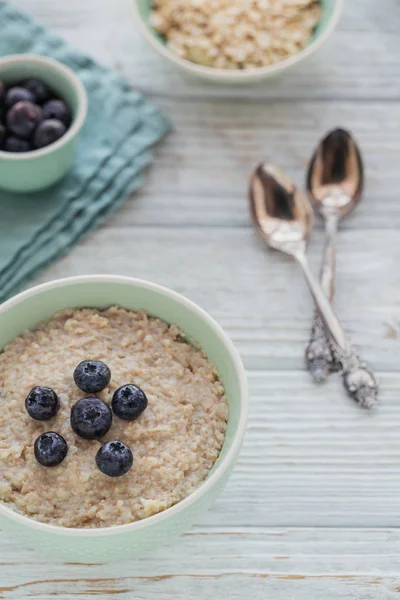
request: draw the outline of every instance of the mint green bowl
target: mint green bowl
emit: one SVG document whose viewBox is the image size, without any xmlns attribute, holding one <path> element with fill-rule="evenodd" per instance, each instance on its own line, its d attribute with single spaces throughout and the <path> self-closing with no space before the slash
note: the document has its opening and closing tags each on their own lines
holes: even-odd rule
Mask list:
<svg viewBox="0 0 400 600">
<path fill-rule="evenodd" d="M 79 79 L 71 69 L 58 61 L 38 55 L 18 54 L 0 58 L 0 79 L 9 84 L 15 83 L 32 77 L 41 79 L 53 89 L 68 105 L 72 109 L 73 120 L 65 135 L 49 146 L 33 151 L 21 153 L 13 153 L 0 151 L 0 189 L 16 192 L 34 192 L 51 186 L 63 177 L 71 167 L 74 159 L 77 140 L 85 120 L 87 111 L 87 98 L 85 88 Z"/>
<path fill-rule="evenodd" d="M 322 17 L 309 44 L 301 51 L 289 58 L 278 63 L 268 66 L 243 70 L 222 69 L 199 65 L 180 57 L 168 48 L 164 40 L 152 27 L 149 20 L 152 0 L 133 0 L 136 21 L 144 36 L 149 43 L 159 54 L 184 71 L 188 73 L 207 80 L 219 83 L 238 84 L 245 84 L 260 81 L 274 76 L 294 67 L 313 54 L 321 47 L 330 36 L 336 27 L 343 8 L 344 0 L 320 0 L 322 11 Z"/>
<path fill-rule="evenodd" d="M 247 414 L 247 387 L 245 371 L 240 358 L 231 341 L 221 328 L 206 312 L 184 297 L 168 289 L 155 284 L 131 278 L 108 275 L 71 277 L 35 287 L 16 296 L 0 306 L 0 349 L 26 329 L 32 329 L 39 323 L 50 318 L 56 311 L 70 307 L 93 307 L 101 309 L 116 304 L 131 310 L 143 309 L 152 315 L 182 328 L 188 338 L 196 340 L 209 358 L 217 367 L 229 401 L 229 416 L 225 441 L 220 456 L 205 482 L 193 493 L 181 502 L 163 512 L 138 522 L 121 526 L 93 529 L 72 529 L 41 523 L 15 512 L 6 503 L 0 503 L 0 528 L 17 535 L 30 547 L 44 552 L 52 557 L 74 562 L 104 562 L 131 555 L 136 555 L 170 541 L 189 528 L 210 505 L 222 490 L 232 470 L 240 450 L 245 429 Z"/>
</svg>

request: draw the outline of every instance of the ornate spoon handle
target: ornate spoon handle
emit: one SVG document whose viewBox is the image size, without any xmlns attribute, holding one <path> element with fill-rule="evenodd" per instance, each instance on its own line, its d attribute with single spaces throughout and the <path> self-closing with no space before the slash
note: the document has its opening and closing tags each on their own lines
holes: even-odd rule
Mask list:
<svg viewBox="0 0 400 600">
<path fill-rule="evenodd" d="M 321 383 L 325 381 L 330 373 L 341 369 L 338 362 L 318 311 L 316 309 L 314 316 L 309 343 L 306 348 L 305 354 L 307 367 L 312 377 L 316 383 Z M 336 254 L 336 238 L 338 223 L 337 217 L 327 217 L 325 223 L 325 242 L 320 279 L 321 286 L 325 294 L 329 300 L 333 300 L 334 292 Z"/>
<path fill-rule="evenodd" d="M 328 333 L 335 352 L 341 362 L 343 369 L 342 373 L 345 387 L 351 397 L 364 408 L 371 408 L 377 404 L 378 386 L 377 381 L 371 370 L 363 363 L 362 364 L 353 347 L 349 342 L 339 320 L 336 315 L 328 298 L 319 284 L 310 271 L 304 250 L 303 249 L 293 254 L 299 264 L 302 268 L 311 292 L 327 333 Z"/>
<path fill-rule="evenodd" d="M 377 380 L 374 374 L 365 362 L 361 362 L 353 346 L 348 347 L 346 353 L 333 342 L 333 348 L 334 354 L 342 365 L 342 374 L 344 386 L 350 396 L 364 408 L 373 408 L 377 403 L 378 399 L 377 397 L 379 389 Z"/>
<path fill-rule="evenodd" d="M 307 367 L 314 381 L 319 384 L 325 382 L 330 373 L 334 371 L 337 364 L 331 345 L 326 333 L 321 319 L 317 311 L 315 311 L 313 321 L 311 332 L 310 339 L 306 348 L 305 355 Z"/>
</svg>

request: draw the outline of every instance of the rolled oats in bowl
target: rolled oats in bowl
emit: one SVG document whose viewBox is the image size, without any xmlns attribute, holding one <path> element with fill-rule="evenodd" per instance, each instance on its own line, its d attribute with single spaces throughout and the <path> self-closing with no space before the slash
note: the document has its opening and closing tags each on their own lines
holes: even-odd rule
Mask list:
<svg viewBox="0 0 400 600">
<path fill-rule="evenodd" d="M 165 39 L 168 48 L 182 58 L 201 65 L 223 69 L 246 69 L 262 67 L 275 64 L 290 57 L 299 52 L 311 41 L 315 29 L 321 18 L 321 6 L 319 0 L 153 0 L 150 22 L 155 31 Z"/>
</svg>

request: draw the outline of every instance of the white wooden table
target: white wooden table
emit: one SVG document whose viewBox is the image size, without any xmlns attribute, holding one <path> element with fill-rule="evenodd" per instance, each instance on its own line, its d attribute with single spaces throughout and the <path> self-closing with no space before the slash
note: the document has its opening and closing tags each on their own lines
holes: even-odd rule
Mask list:
<svg viewBox="0 0 400 600">
<path fill-rule="evenodd" d="M 232 600 L 297 599 L 318 600 L 357 599 L 391 600 L 400 596 L 400 76 L 399 0 L 349 0 L 338 31 L 326 50 L 299 70 L 269 84 L 249 89 L 220 88 L 185 79 L 147 48 L 133 27 L 132 0 L 15 0 L 15 4 L 27 10 L 96 58 L 117 69 L 158 104 L 175 124 L 175 130 L 159 149 L 144 187 L 110 222 L 41 275 L 38 282 L 75 274 L 110 272 L 147 278 L 174 288 L 198 302 L 221 323 L 237 344 L 249 373 L 251 406 L 246 442 L 235 473 L 221 498 L 197 526 L 171 547 L 140 559 L 110 566 L 50 563 L 0 532 L 0 600 L 62 600 L 117 599 L 208 600 L 213 597 Z M 290 260 L 265 250 L 255 238 L 248 221 L 246 194 L 248 176 L 255 163 L 267 157 L 285 167 L 301 185 L 306 164 L 317 139 L 329 128 L 340 125 L 353 129 L 364 152 L 369 180 L 364 202 L 343 227 L 339 242 L 337 308 L 350 334 L 382 377 L 382 406 L 374 416 L 361 411 L 346 399 L 337 380 L 322 388 L 313 386 L 303 368 L 303 348 L 308 336 L 312 307 L 300 274 Z M 316 269 L 322 247 L 322 231 L 319 224 L 309 252 Z"/>
</svg>

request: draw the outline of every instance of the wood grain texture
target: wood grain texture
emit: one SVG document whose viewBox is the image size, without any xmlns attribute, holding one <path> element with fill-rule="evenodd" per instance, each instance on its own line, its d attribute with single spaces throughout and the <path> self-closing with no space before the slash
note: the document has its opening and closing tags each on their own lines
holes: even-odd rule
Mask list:
<svg viewBox="0 0 400 600">
<path fill-rule="evenodd" d="M 286 169 L 299 186 L 304 186 L 305 170 L 309 158 L 319 140 L 327 130 L 341 125 L 353 131 L 362 149 L 367 172 L 364 200 L 354 213 L 342 223 L 343 229 L 398 229 L 400 225 L 400 205 L 398 199 L 400 184 L 400 147 L 398 141 L 400 134 L 400 102 L 391 103 L 383 108 L 381 103 L 374 101 L 363 102 L 355 111 L 354 103 L 346 101 L 323 105 L 313 100 L 284 103 L 278 101 L 245 103 L 222 99 L 214 100 L 197 99 L 189 101 L 180 99 L 157 98 L 158 104 L 177 126 L 158 150 L 156 160 L 157 168 L 150 170 L 144 189 L 118 216 L 112 224 L 143 226 L 169 226 L 250 227 L 246 201 L 249 174 L 261 160 L 270 160 Z M 318 219 L 316 225 L 319 229 L 322 225 Z"/>
<path fill-rule="evenodd" d="M 321 53 L 287 76 L 253 87 L 231 89 L 184 78 L 153 52 L 134 29 L 131 0 L 68 0 L 14 0 L 14 4 L 32 13 L 77 46 L 119 71 L 158 104 L 174 123 L 174 130 L 157 150 L 155 165 L 147 175 L 145 187 L 104 227 L 39 276 L 35 282 L 76 274 L 110 272 L 147 278 L 171 287 L 197 301 L 222 324 L 239 348 L 249 374 L 251 397 L 249 425 L 241 458 L 224 493 L 200 524 L 171 547 L 134 561 L 104 566 L 51 563 L 0 533 L 0 600 L 61 600 L 118 599 L 205 600 L 214 597 L 266 599 L 391 600 L 399 597 L 400 503 L 400 403 L 400 248 L 398 231 L 400 226 L 400 43 L 399 38 L 400 8 L 397 0 L 348 0 L 338 31 Z M 314 387 L 305 372 L 302 357 L 313 309 L 301 275 L 292 261 L 265 249 L 253 234 L 248 217 L 246 196 L 249 174 L 258 161 L 268 158 L 286 168 L 301 186 L 307 161 L 320 135 L 337 124 L 354 130 L 367 164 L 367 187 L 363 203 L 343 224 L 339 239 L 337 309 L 350 336 L 381 376 L 382 405 L 374 415 L 359 410 L 344 395 L 339 379 L 334 377 L 326 387 Z M 317 270 L 323 239 L 318 221 L 309 252 L 313 268 Z"/>
<path fill-rule="evenodd" d="M 314 598 L 354 600 L 356 598 L 369 599 L 383 598 L 387 600 L 398 598 L 400 583 L 396 557 L 399 541 L 398 532 L 388 530 L 256 528 L 251 531 L 237 527 L 233 529 L 221 528 L 217 530 L 203 527 L 194 529 L 167 552 L 161 549 L 151 556 L 141 558 L 129 564 L 96 565 L 52 564 L 50 570 L 48 562 L 29 552 L 24 553 L 22 563 L 20 548 L 10 540 L 7 556 L 2 565 L 3 578 L 0 584 L 0 600 L 43 600 L 55 597 L 61 600 L 79 599 L 88 600 L 94 596 L 111 600 L 137 598 L 145 600 L 177 598 L 203 599 L 224 594 L 233 600 L 242 600 L 248 597 L 263 600 L 267 597 L 291 599 Z"/>
</svg>

